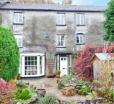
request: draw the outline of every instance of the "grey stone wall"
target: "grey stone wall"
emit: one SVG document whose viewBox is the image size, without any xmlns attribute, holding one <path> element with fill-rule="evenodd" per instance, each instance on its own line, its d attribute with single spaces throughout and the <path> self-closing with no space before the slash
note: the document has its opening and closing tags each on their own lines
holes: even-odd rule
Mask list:
<svg viewBox="0 0 114 104">
<path fill-rule="evenodd" d="M 85 33 L 86 37 L 86 44 L 92 44 L 96 45 L 104 43 L 103 42 L 102 36 L 103 32 L 103 28 L 102 24 L 104 20 L 104 14 L 101 12 L 83 12 L 81 13 L 85 13 L 85 19 L 86 23 L 85 26 L 76 26 L 75 19 L 75 14 L 78 12 L 65 12 L 65 17 L 66 25 L 64 26 L 56 26 L 56 22 L 57 12 L 47 11 L 22 11 L 24 14 L 24 26 L 23 24 L 24 30 L 23 34 L 24 36 L 24 48 L 33 46 L 33 47 L 37 46 L 41 48 L 42 46 L 43 50 L 43 51 L 47 53 L 49 57 L 53 57 L 49 55 L 53 55 L 57 52 L 72 52 L 74 51 L 76 47 L 75 40 L 75 36 L 76 32 L 81 32 Z M 14 10 L 3 10 L 5 11 L 1 11 L 2 15 L 2 25 L 8 26 L 12 27 L 13 18 L 13 14 Z M 66 48 L 56 48 L 56 34 L 65 34 L 66 40 Z"/>
</svg>

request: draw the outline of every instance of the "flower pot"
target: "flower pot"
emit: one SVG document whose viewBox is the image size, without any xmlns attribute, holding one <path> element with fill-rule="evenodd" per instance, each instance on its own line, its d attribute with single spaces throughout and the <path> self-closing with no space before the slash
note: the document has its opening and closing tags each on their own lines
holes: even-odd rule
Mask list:
<svg viewBox="0 0 114 104">
<path fill-rule="evenodd" d="M 86 104 L 97 104 L 98 103 L 97 100 L 86 100 Z"/>
<path fill-rule="evenodd" d="M 60 75 L 56 75 L 56 78 L 60 78 Z"/>
<path fill-rule="evenodd" d="M 46 93 L 46 90 L 44 89 L 37 89 L 37 94 L 42 97 L 44 97 Z"/>
</svg>

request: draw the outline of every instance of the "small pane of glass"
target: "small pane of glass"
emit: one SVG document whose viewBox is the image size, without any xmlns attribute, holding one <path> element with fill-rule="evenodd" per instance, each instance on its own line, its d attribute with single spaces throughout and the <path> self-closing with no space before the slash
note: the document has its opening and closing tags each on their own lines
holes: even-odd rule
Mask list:
<svg viewBox="0 0 114 104">
<path fill-rule="evenodd" d="M 37 56 L 25 56 L 25 75 L 37 75 Z"/>
</svg>

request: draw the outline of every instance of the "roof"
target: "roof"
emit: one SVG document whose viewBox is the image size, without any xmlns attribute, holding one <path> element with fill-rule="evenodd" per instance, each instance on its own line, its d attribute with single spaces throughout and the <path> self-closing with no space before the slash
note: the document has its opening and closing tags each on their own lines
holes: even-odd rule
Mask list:
<svg viewBox="0 0 114 104">
<path fill-rule="evenodd" d="M 80 5 L 67 5 L 53 4 L 42 4 L 28 3 L 23 4 L 21 3 L 7 3 L 7 4 L 1 7 L 0 8 L 2 10 L 32 10 L 37 11 L 35 10 L 44 11 L 72 11 L 73 12 L 78 11 L 82 12 L 80 11 L 84 11 L 87 12 L 85 11 L 90 12 L 104 12 L 104 11 L 106 7 L 104 6 L 86 6 L 82 5 L 84 6 Z"/>
<path fill-rule="evenodd" d="M 103 61 L 111 59 L 111 58 L 110 54 L 106 53 L 95 53 L 94 57 L 96 57 L 100 60 Z"/>
</svg>

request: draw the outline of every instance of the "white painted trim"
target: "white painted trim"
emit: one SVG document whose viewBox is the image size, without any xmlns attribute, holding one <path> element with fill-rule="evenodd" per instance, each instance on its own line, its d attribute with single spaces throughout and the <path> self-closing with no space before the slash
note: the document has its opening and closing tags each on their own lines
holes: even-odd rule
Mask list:
<svg viewBox="0 0 114 104">
<path fill-rule="evenodd" d="M 22 55 L 27 56 L 45 56 L 45 54 L 43 53 L 21 53 L 21 57 Z"/>
</svg>

